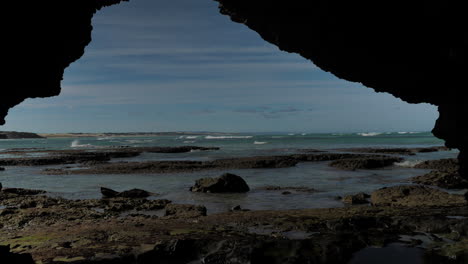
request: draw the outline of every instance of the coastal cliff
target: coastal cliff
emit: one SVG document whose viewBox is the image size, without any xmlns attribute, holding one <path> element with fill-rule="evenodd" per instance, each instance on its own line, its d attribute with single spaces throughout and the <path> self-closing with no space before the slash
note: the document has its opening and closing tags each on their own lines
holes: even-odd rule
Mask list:
<svg viewBox="0 0 468 264">
<path fill-rule="evenodd" d="M 466 176 L 468 142 L 468 129 L 466 118 L 468 111 L 466 97 L 463 93 L 466 81 L 468 42 L 465 25 L 467 18 L 460 4 L 444 2 L 422 1 L 394 1 L 387 3 L 372 1 L 347 2 L 335 1 L 313 1 L 301 0 L 290 3 L 261 0 L 217 0 L 220 4 L 220 11 L 236 22 L 244 24 L 260 34 L 262 38 L 288 52 L 297 53 L 310 60 L 324 71 L 330 72 L 340 78 L 354 82 L 358 82 L 379 92 L 387 92 L 409 103 L 429 103 L 438 106 L 440 116 L 433 131 L 434 135 L 446 141 L 446 147 L 460 149 L 461 169 Z"/>
</svg>

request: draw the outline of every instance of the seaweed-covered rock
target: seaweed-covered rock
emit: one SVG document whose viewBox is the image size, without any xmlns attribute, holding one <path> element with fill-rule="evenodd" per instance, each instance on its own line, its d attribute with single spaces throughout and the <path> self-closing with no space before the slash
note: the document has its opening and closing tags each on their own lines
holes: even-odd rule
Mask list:
<svg viewBox="0 0 468 264">
<path fill-rule="evenodd" d="M 189 189 L 193 192 L 200 192 L 221 193 L 241 193 L 248 192 L 250 189 L 246 182 L 239 176 L 230 173 L 226 173 L 221 176 L 216 178 L 204 178 L 197 180 L 194 186 Z"/>
</svg>

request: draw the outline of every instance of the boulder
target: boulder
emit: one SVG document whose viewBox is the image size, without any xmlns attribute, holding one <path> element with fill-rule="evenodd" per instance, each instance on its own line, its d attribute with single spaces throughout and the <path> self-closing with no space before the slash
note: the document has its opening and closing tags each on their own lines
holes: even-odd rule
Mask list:
<svg viewBox="0 0 468 264">
<path fill-rule="evenodd" d="M 134 199 L 141 198 L 146 198 L 152 195 L 152 193 L 139 189 L 133 189 L 121 192 L 118 192 L 109 188 L 101 187 L 101 193 L 103 196 L 103 198 L 115 198 L 119 197 L 124 198 L 130 198 Z"/>
<path fill-rule="evenodd" d="M 348 195 L 346 196 L 342 199 L 343 203 L 351 205 L 361 204 L 365 204 L 369 203 L 368 198 L 372 197 L 370 195 L 363 192 L 360 192 L 360 193 L 353 195 Z"/>
<path fill-rule="evenodd" d="M 167 206 L 166 204 L 166 209 L 165 216 L 183 217 L 186 218 L 198 217 L 207 215 L 207 211 L 206 207 L 200 205 L 178 204 L 168 204 Z"/>
<path fill-rule="evenodd" d="M 221 176 L 216 178 L 203 178 L 196 181 L 194 186 L 189 189 L 193 192 L 200 192 L 221 193 L 244 193 L 249 191 L 250 189 L 246 182 L 239 176 L 230 173 L 226 173 Z"/>
<path fill-rule="evenodd" d="M 410 207 L 427 206 L 443 207 L 458 206 L 466 206 L 467 202 L 463 195 L 450 194 L 446 192 L 426 186 L 416 185 L 401 185 L 403 186 L 386 187 L 373 192 L 371 195 L 371 203 L 375 206 L 406 206 Z"/>
</svg>

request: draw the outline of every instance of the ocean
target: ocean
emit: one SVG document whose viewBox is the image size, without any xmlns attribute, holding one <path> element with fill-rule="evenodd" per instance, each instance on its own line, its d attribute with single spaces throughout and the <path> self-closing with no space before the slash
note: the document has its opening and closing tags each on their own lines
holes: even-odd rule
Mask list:
<svg viewBox="0 0 468 264">
<path fill-rule="evenodd" d="M 411 168 L 414 164 L 426 160 L 457 157 L 458 151 L 452 150 L 417 154 L 413 156 L 404 156 L 405 162 L 382 169 L 368 170 L 345 171 L 330 167 L 327 162 L 299 163 L 296 167 L 276 169 L 246 169 L 181 173 L 106 175 L 46 175 L 39 173 L 45 168 L 60 168 L 66 166 L 6 167 L 6 171 L 0 171 L 0 182 L 5 187 L 14 187 L 46 190 L 48 195 L 76 199 L 100 198 L 100 186 L 121 191 L 136 188 L 158 193 L 153 199 L 169 199 L 175 203 L 196 204 L 206 205 L 209 213 L 223 212 L 239 204 L 243 208 L 254 210 L 275 210 L 340 207 L 345 205 L 336 197 L 361 192 L 371 192 L 382 187 L 410 183 L 410 177 L 426 174 L 427 170 Z M 144 153 L 138 157 L 112 160 L 113 161 L 187 160 L 210 160 L 233 157 L 284 155 L 304 152 L 304 148 L 331 151 L 339 149 L 368 147 L 379 148 L 410 148 L 442 146 L 444 141 L 436 138 L 429 132 L 390 132 L 388 133 L 338 133 L 318 134 L 296 133 L 278 133 L 222 134 L 149 136 L 61 138 L 0 140 L 0 152 L 15 149 L 31 148 L 45 150 L 84 149 L 96 150 L 100 148 L 130 146 L 134 147 L 157 146 L 188 146 L 219 147 L 221 150 L 207 151 L 195 151 L 187 153 Z M 244 178 L 252 190 L 245 194 L 217 194 L 193 193 L 188 190 L 198 178 L 219 176 L 226 172 L 234 173 Z M 266 186 L 299 187 L 314 188 L 316 192 L 293 192 L 286 196 L 280 191 L 265 190 Z M 0 158 L 18 158 L 18 156 L 9 154 L 0 154 Z M 26 153 L 26 156 L 45 155 L 44 153 Z"/>
</svg>

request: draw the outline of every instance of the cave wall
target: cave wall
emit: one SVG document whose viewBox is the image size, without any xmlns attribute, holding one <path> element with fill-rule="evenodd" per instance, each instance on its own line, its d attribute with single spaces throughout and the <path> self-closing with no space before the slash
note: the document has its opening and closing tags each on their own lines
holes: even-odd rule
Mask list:
<svg viewBox="0 0 468 264">
<path fill-rule="evenodd" d="M 261 35 L 263 39 L 277 46 L 284 51 L 296 53 L 310 60 L 324 71 L 330 72 L 340 78 L 360 83 L 379 92 L 387 92 L 409 103 L 429 103 L 438 106 L 440 116 L 432 133 L 444 140 L 449 148 L 459 148 L 462 171 L 466 176 L 465 168 L 468 158 L 465 153 L 468 149 L 468 133 L 467 117 L 468 111 L 467 96 L 463 94 L 466 84 L 468 41 L 468 17 L 462 4 L 451 1 L 363 1 L 309 0 L 281 1 L 255 0 L 214 0 L 219 2 L 221 13 L 229 16 L 233 21 L 244 24 Z"/>
<path fill-rule="evenodd" d="M 1 75 L 3 82 L 3 87 L 0 97 L 0 125 L 4 123 L 8 109 L 20 103 L 27 98 L 47 97 L 59 95 L 61 88 L 61 82 L 65 68 L 78 59 L 84 54 L 84 48 L 90 43 L 92 27 L 91 22 L 93 15 L 100 9 L 126 0 L 49 0 L 45 1 L 6 1 L 1 8 L 9 14 L 2 14 L 2 47 L 4 47 L 2 58 L 3 69 Z"/>
<path fill-rule="evenodd" d="M 410 103 L 429 103 L 439 106 L 440 116 L 433 131 L 436 136 L 445 140 L 448 147 L 461 149 L 462 169 L 467 162 L 465 152 L 468 148 L 468 126 L 466 120 L 468 109 L 463 92 L 465 88 L 465 74 L 467 70 L 467 48 L 468 38 L 466 29 L 467 19 L 463 3 L 444 1 L 352 1 L 318 0 L 275 1 L 265 0 L 214 0 L 219 2 L 221 12 L 236 22 L 243 23 L 260 34 L 265 40 L 278 46 L 281 50 L 297 53 L 312 61 L 320 68 L 346 80 L 362 83 L 378 92 L 387 92 Z M 2 16 L 3 32 L 3 60 L 4 66 L 2 71 L 3 87 L 0 99 L 0 124 L 4 124 L 4 119 L 9 109 L 27 98 L 48 97 L 58 95 L 65 68 L 83 55 L 85 46 L 91 41 L 91 18 L 99 9 L 125 0 L 49 0 L 45 1 L 7 1 L 2 8 L 10 14 Z"/>
</svg>

